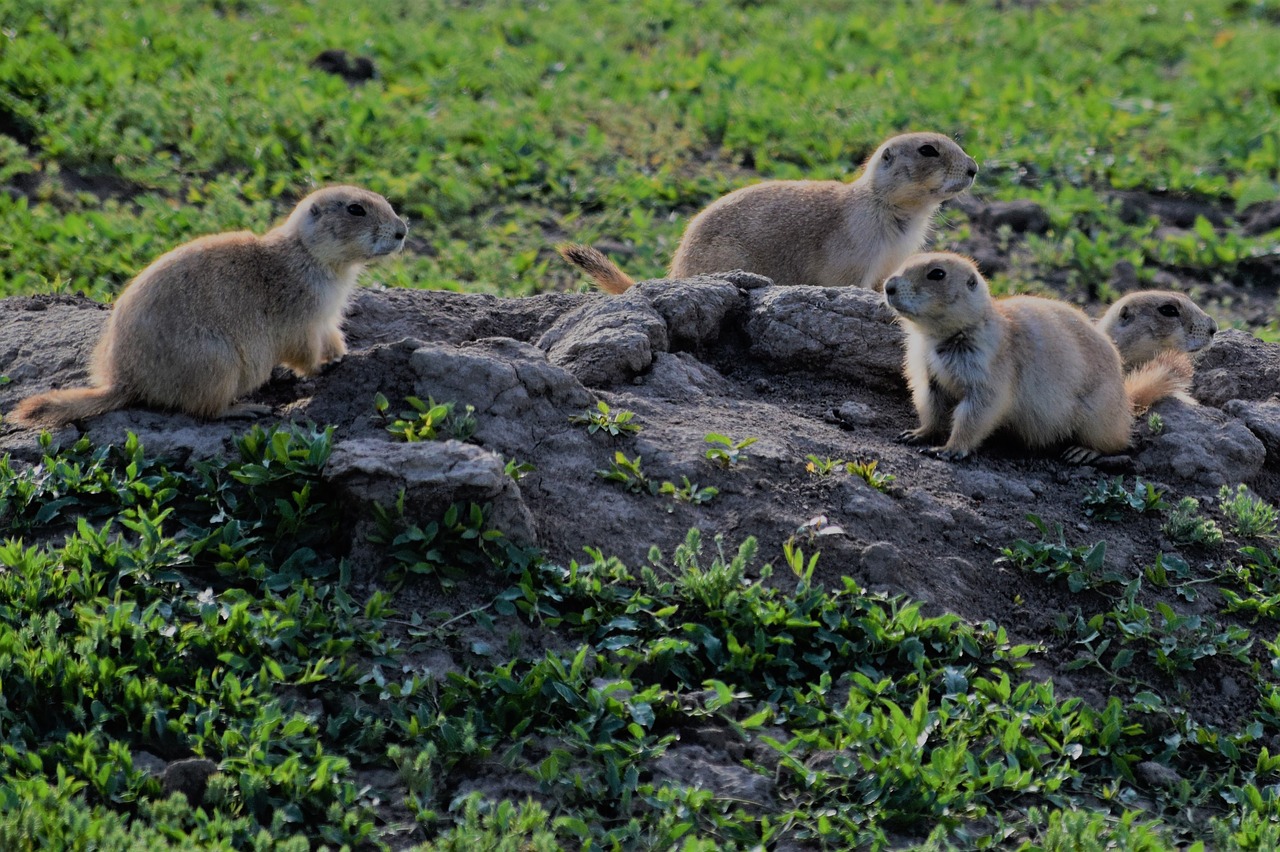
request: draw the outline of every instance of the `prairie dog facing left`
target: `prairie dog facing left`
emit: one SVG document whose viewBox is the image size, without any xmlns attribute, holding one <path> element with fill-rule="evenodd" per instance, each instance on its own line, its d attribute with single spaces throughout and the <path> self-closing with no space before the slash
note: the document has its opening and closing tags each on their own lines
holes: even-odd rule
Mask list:
<svg viewBox="0 0 1280 852">
<path fill-rule="evenodd" d="M 951 253 L 929 253 L 914 257 L 884 283 L 887 303 L 898 313 L 908 334 L 904 370 L 921 425 L 899 436 L 906 443 L 923 443 L 947 434 L 947 441 L 935 454 L 944 459 L 964 459 L 998 428 L 1011 429 L 1028 447 L 1039 448 L 1070 441 L 1078 446 L 1066 455 L 1070 461 L 1084 461 L 1123 450 L 1129 445 L 1134 411 L 1189 388 L 1190 377 L 1181 363 L 1157 362 L 1124 378 L 1118 350 L 1078 308 L 1057 300 L 1031 296 L 991 297 L 987 283 L 971 260 Z"/>
<path fill-rule="evenodd" d="M 741 188 L 713 202 L 689 222 L 670 266 L 671 278 L 742 270 L 766 276 L 778 285 L 855 286 L 878 290 L 886 277 L 923 246 L 940 204 L 970 188 L 978 171 L 977 162 L 949 137 L 936 133 L 908 133 L 889 138 L 868 158 L 859 177 L 852 181 L 771 180 Z M 591 275 L 601 289 L 615 294 L 627 291 L 635 282 L 599 251 L 589 246 L 570 244 L 557 247 L 562 256 Z"/>
<path fill-rule="evenodd" d="M 359 273 L 368 262 L 401 250 L 408 228 L 383 196 L 357 187 L 339 185 L 318 190 L 300 201 L 285 222 L 260 237 L 246 230 L 201 237 L 168 252 L 146 267 L 119 295 L 91 361 L 92 387 L 50 391 L 21 401 L 11 419 L 26 426 L 53 427 L 134 404 L 183 412 L 203 418 L 263 412 L 264 406 L 234 405 L 235 400 L 263 385 L 279 363 L 306 377 L 347 352 L 340 324 Z"/>
</svg>

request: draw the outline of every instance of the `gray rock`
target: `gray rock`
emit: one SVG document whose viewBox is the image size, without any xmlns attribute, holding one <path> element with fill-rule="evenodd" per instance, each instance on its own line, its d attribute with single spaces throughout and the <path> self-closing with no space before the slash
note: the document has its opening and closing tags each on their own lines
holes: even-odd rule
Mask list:
<svg viewBox="0 0 1280 852">
<path fill-rule="evenodd" d="M 1219 485 L 1251 481 L 1257 476 L 1266 458 L 1266 448 L 1242 421 L 1207 406 L 1190 406 L 1172 399 L 1158 404 L 1157 409 L 1165 424 L 1163 430 L 1140 449 L 1135 458 L 1135 465 L 1142 476 L 1160 479 L 1173 478 L 1191 481 L 1204 487 L 1215 488 Z"/>
<path fill-rule="evenodd" d="M 763 806 L 773 802 L 774 783 L 771 777 L 755 772 L 739 763 L 731 763 L 701 745 L 677 744 L 649 764 L 655 778 L 681 786 L 697 787 L 713 792 L 717 797 L 735 800 L 747 805 Z"/>
<path fill-rule="evenodd" d="M 772 368 L 789 372 L 803 370 L 851 379 L 875 388 L 899 390 L 904 387 L 902 372 L 904 336 L 882 297 L 873 291 L 856 288 L 825 288 L 798 286 L 766 288 L 749 292 L 749 311 L 746 329 L 751 342 L 751 353 Z"/>
<path fill-rule="evenodd" d="M 551 363 L 564 368 L 584 384 L 593 387 L 606 387 L 626 381 L 649 367 L 656 353 L 669 351 L 669 340 L 666 323 L 650 304 L 638 287 L 622 295 L 597 298 L 566 314 L 541 337 L 537 344 Z"/>
<path fill-rule="evenodd" d="M 1196 399 L 1207 405 L 1221 407 L 1231 399 L 1254 400 L 1267 399 L 1280 391 L 1280 345 L 1264 343 L 1248 333 L 1235 329 L 1227 329 L 1218 333 L 1198 357 L 1193 392 Z"/>
<path fill-rule="evenodd" d="M 1261 402 L 1238 400 L 1230 400 L 1223 407 L 1223 411 L 1241 419 L 1250 430 L 1263 444 L 1266 449 L 1268 465 L 1273 468 L 1280 468 L 1280 398 Z"/>
<path fill-rule="evenodd" d="M 720 277 L 701 276 L 686 280 L 657 281 L 638 285 L 636 290 L 647 299 L 652 307 L 666 324 L 669 340 L 672 346 L 697 349 L 718 339 L 726 322 L 731 315 L 744 309 L 745 301 L 743 292 L 733 283 Z M 747 273 L 729 273 L 728 276 L 743 275 Z"/>
<path fill-rule="evenodd" d="M 1178 786 L 1183 780 L 1182 776 L 1175 770 L 1162 764 L 1151 761 L 1144 761 L 1137 764 L 1135 768 L 1135 774 L 1148 785 L 1153 787 L 1170 788 Z"/>
<path fill-rule="evenodd" d="M 403 490 L 406 519 L 417 524 L 436 520 L 452 503 L 491 503 L 490 523 L 517 544 L 534 545 L 537 538 L 533 517 L 523 500 L 518 484 L 504 472 L 505 462 L 501 456 L 473 445 L 451 440 L 402 443 L 389 440 L 360 439 L 340 442 L 335 446 L 323 475 L 339 489 L 340 498 L 358 519 L 354 535 L 356 541 L 366 540 L 372 529 L 372 505 L 393 506 Z"/>
<path fill-rule="evenodd" d="M 730 384 L 719 372 L 687 353 L 658 353 L 654 359 L 649 372 L 635 380 L 636 384 L 644 387 L 646 396 L 673 401 L 699 402 L 709 396 L 724 396 L 730 393 Z"/>
<path fill-rule="evenodd" d="M 184 794 L 188 802 L 193 808 L 201 806 L 207 787 L 209 777 L 218 771 L 218 765 L 211 760 L 200 758 L 190 758 L 170 762 L 166 767 L 161 778 L 163 789 L 167 797 L 179 792 Z"/>
<path fill-rule="evenodd" d="M 475 407 L 478 428 L 475 437 L 480 443 L 511 455 L 549 433 L 564 430 L 568 417 L 595 403 L 595 398 L 566 370 L 548 363 L 546 356 L 538 348 L 507 338 L 492 338 L 459 345 L 427 343 L 415 349 L 408 361 L 415 377 L 414 390 L 421 399 L 432 397 L 438 401 L 453 400 L 461 411 L 466 404 Z"/>
</svg>

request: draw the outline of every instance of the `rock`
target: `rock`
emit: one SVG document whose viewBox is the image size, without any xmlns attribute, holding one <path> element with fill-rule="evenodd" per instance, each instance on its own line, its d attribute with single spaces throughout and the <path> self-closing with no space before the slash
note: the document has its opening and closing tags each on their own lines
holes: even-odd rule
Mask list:
<svg viewBox="0 0 1280 852">
<path fill-rule="evenodd" d="M 1266 450 L 1268 466 L 1280 469 L 1280 399 L 1274 399 L 1263 402 L 1237 400 L 1230 400 L 1223 407 L 1223 411 L 1242 420 L 1249 429 L 1263 444 Z"/>
<path fill-rule="evenodd" d="M 729 273 L 725 276 L 701 276 L 682 281 L 657 281 L 638 285 L 636 289 L 643 295 L 666 324 L 668 337 L 672 347 L 698 350 L 718 340 L 728 317 L 745 309 L 744 293 L 731 281 L 760 279 L 760 276 L 750 276 L 744 279 L 732 276 L 747 276 L 747 273 Z"/>
<path fill-rule="evenodd" d="M 1220 407 L 1231 399 L 1252 400 L 1268 399 L 1280 389 L 1280 345 L 1264 343 L 1248 333 L 1235 329 L 1227 329 L 1219 332 L 1198 357 L 1193 392 L 1196 399 L 1207 405 Z"/>
<path fill-rule="evenodd" d="M 166 767 L 161 778 L 163 790 L 166 796 L 171 796 L 175 793 L 182 793 L 193 808 L 201 807 L 207 787 L 209 777 L 218 771 L 218 765 L 211 760 L 200 758 L 189 758 L 170 762 Z"/>
<path fill-rule="evenodd" d="M 131 754 L 133 768 L 153 777 L 161 778 L 168 764 L 163 758 L 146 751 L 138 751 Z"/>
<path fill-rule="evenodd" d="M 489 338 L 459 345 L 423 344 L 415 349 L 409 359 L 414 378 L 414 390 L 418 398 L 455 401 L 460 412 L 466 405 L 474 406 L 478 427 L 474 437 L 480 443 L 506 454 L 514 455 L 551 432 L 561 432 L 567 424 L 568 417 L 594 405 L 596 400 L 568 371 L 550 363 L 538 348 L 507 338 Z"/>
<path fill-rule="evenodd" d="M 1182 783 L 1183 779 L 1179 773 L 1171 768 L 1152 761 L 1142 761 L 1136 765 L 1135 771 L 1136 776 L 1151 787 L 1172 788 Z"/>
<path fill-rule="evenodd" d="M 734 800 L 745 806 L 762 807 L 773 802 L 774 782 L 771 777 L 755 772 L 740 764 L 731 762 L 702 745 L 690 744 L 676 744 L 648 764 L 656 781 L 670 782 L 673 786 L 702 788 L 713 793 L 719 798 Z"/>
<path fill-rule="evenodd" d="M 1274 201 L 1260 202 L 1252 204 L 1243 211 L 1241 218 L 1243 232 L 1249 236 L 1258 236 L 1280 228 L 1280 202 Z"/>
<path fill-rule="evenodd" d="M 1189 481 L 1208 488 L 1254 480 L 1266 459 L 1266 450 L 1263 444 L 1241 421 L 1222 412 L 1205 406 L 1193 406 L 1174 400 L 1167 400 L 1157 405 L 1156 410 L 1165 422 L 1161 432 L 1144 443 L 1134 459 L 1137 470 L 1144 477 L 1159 479 L 1175 478 Z"/>
<path fill-rule="evenodd" d="M 877 292 L 856 288 L 824 288 L 799 286 L 785 288 L 773 287 L 749 292 L 747 331 L 753 356 L 778 371 L 811 371 L 822 377 L 833 375 L 854 380 L 874 388 L 900 390 L 905 388 L 902 372 L 904 337 L 891 311 Z"/>
<path fill-rule="evenodd" d="M 1273 290 L 1280 286 L 1280 254 L 1272 253 L 1241 258 L 1237 263 L 1232 278 L 1236 283 L 1244 286 L 1262 288 Z"/>
<path fill-rule="evenodd" d="M 546 353 L 547 360 L 571 373 L 586 386 L 607 387 L 623 382 L 648 369 L 657 353 L 669 351 L 669 338 L 666 323 L 637 287 L 621 295 L 599 297 L 566 314 L 542 336 L 537 345 Z"/>
<path fill-rule="evenodd" d="M 536 545 L 537 538 L 535 522 L 523 500 L 518 484 L 505 473 L 505 461 L 501 456 L 476 446 L 452 440 L 403 443 L 389 440 L 358 439 L 336 443 L 324 472 L 324 478 L 338 487 L 340 498 L 357 520 L 356 541 L 366 540 L 373 530 L 372 507 L 375 503 L 387 508 L 394 505 L 403 491 L 406 520 L 422 525 L 437 518 L 453 503 L 492 504 L 490 523 L 519 545 Z"/>
<path fill-rule="evenodd" d="M 724 396 L 730 393 L 730 384 L 719 372 L 686 353 L 658 353 L 648 373 L 636 379 L 636 384 L 645 387 L 648 396 L 674 401 L 698 402 L 709 396 Z"/>
</svg>

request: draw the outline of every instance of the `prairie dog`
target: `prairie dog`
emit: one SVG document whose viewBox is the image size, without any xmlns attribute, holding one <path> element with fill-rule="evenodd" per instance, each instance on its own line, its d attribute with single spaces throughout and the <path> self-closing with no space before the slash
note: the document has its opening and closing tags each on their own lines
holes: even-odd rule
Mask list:
<svg viewBox="0 0 1280 852">
<path fill-rule="evenodd" d="M 1097 322 L 1097 328 L 1112 339 L 1120 353 L 1126 371 L 1138 367 L 1150 361 L 1163 351 L 1194 352 L 1210 343 L 1217 330 L 1217 322 L 1183 294 L 1171 291 L 1150 290 L 1131 293 L 1114 303 Z"/>
<path fill-rule="evenodd" d="M 766 181 L 739 189 L 713 202 L 688 223 L 669 270 L 672 278 L 744 270 L 771 278 L 778 285 L 855 286 L 879 290 L 884 279 L 923 245 L 939 205 L 971 187 L 978 170 L 977 162 L 950 138 L 938 133 L 909 133 L 888 138 L 867 160 L 860 176 L 852 182 L 791 180 Z M 629 289 L 635 282 L 599 251 L 583 244 L 558 246 L 561 255 L 588 273 L 602 289 L 615 294 Z"/>
<path fill-rule="evenodd" d="M 889 305 L 899 314 L 908 333 L 904 370 L 921 423 L 899 437 L 907 443 L 922 443 L 950 431 L 945 445 L 936 453 L 943 459 L 963 459 L 998 428 L 1009 428 L 1033 449 L 1072 440 L 1080 448 L 1067 454 L 1075 462 L 1126 449 L 1129 444 L 1134 411 L 1189 387 L 1190 379 L 1180 365 L 1157 363 L 1124 379 L 1118 350 L 1078 308 L 1057 300 L 1023 295 L 993 300 L 985 280 L 970 260 L 951 253 L 928 253 L 913 258 L 885 282 L 884 292 Z"/>
<path fill-rule="evenodd" d="M 184 412 L 203 418 L 265 412 L 264 406 L 232 405 L 236 399 L 264 384 L 276 364 L 283 364 L 302 376 L 310 375 L 347 352 L 341 325 L 346 304 L 364 264 L 401 249 L 408 227 L 381 195 L 353 186 L 331 186 L 306 196 L 283 223 L 260 237 L 246 230 L 197 238 L 161 256 L 142 271 L 119 295 L 91 361 L 91 387 L 50 391 L 21 401 L 11 419 L 27 426 L 52 427 L 133 404 Z"/>
</svg>

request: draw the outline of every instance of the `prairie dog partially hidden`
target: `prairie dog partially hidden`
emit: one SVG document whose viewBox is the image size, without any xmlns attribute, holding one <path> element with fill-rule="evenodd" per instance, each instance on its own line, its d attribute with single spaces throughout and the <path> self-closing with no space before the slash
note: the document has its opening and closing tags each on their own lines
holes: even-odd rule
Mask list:
<svg viewBox="0 0 1280 852">
<path fill-rule="evenodd" d="M 1129 445 L 1134 412 L 1164 397 L 1188 390 L 1191 378 L 1180 363 L 1158 361 L 1124 379 L 1118 350 L 1078 308 L 1057 300 L 1023 295 L 993 299 L 985 280 L 971 260 L 951 253 L 928 253 L 913 258 L 884 283 L 885 298 L 902 319 L 908 334 L 904 369 L 921 425 L 899 436 L 906 443 L 922 443 L 948 434 L 937 456 L 960 460 L 975 450 L 998 428 L 1008 428 L 1032 449 L 1071 441 L 1078 446 L 1066 458 L 1079 462 L 1123 450 Z"/>
<path fill-rule="evenodd" d="M 738 189 L 712 203 L 689 222 L 673 259 L 669 275 L 674 278 L 742 270 L 769 277 L 777 285 L 855 286 L 879 290 L 884 279 L 924 245 L 935 213 L 942 202 L 970 188 L 978 170 L 977 162 L 950 138 L 938 133 L 911 133 L 890 137 L 870 156 L 860 176 L 852 182 L 791 180 L 768 181 Z M 563 257 L 586 271 L 602 289 L 614 294 L 627 291 L 635 282 L 603 254 L 590 246 L 570 244 L 557 247 Z"/>
<path fill-rule="evenodd" d="M 1174 291 L 1147 290 L 1131 293 L 1116 301 L 1097 322 L 1098 329 L 1111 338 L 1121 355 L 1126 371 L 1141 366 L 1165 351 L 1194 352 L 1209 344 L 1217 330 L 1217 322 L 1185 295 Z"/>
<path fill-rule="evenodd" d="M 347 352 L 341 324 L 348 299 L 365 264 L 402 248 L 408 227 L 381 195 L 353 186 L 331 186 L 304 197 L 284 223 L 260 237 L 246 231 L 204 236 L 166 253 L 143 270 L 120 294 L 91 360 L 92 387 L 50 391 L 21 401 L 11 419 L 26 426 L 51 427 L 136 404 L 209 418 L 270 410 L 262 406 L 234 405 L 236 399 L 264 384 L 278 363 L 306 377 Z"/>
</svg>

